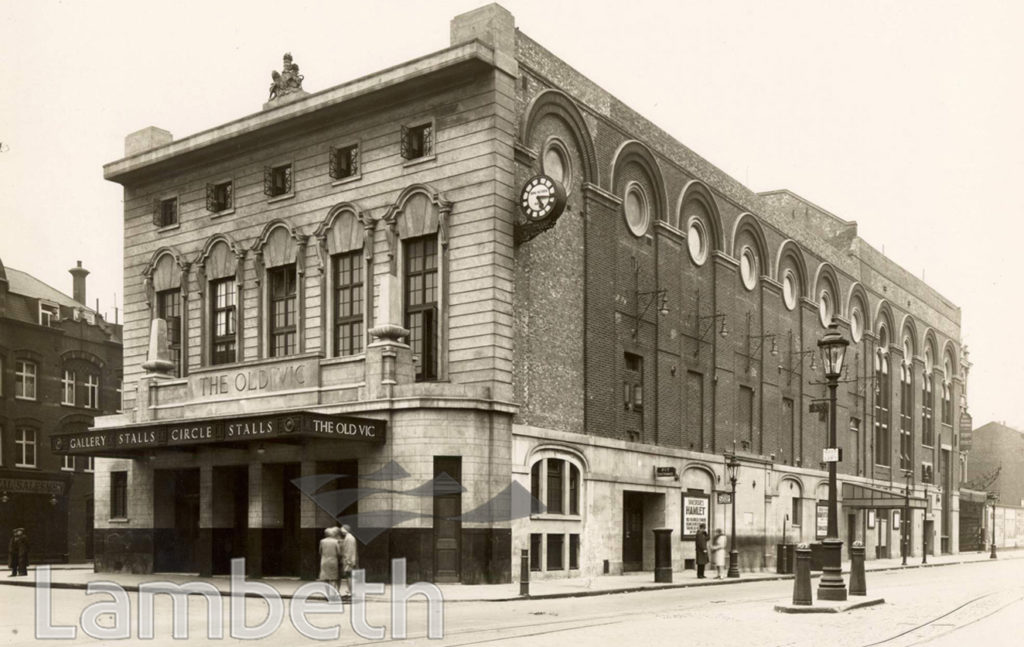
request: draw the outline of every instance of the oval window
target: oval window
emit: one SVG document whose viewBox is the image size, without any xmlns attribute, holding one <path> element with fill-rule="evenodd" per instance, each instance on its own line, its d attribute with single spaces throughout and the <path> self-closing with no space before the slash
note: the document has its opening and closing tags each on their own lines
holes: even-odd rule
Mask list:
<svg viewBox="0 0 1024 647">
<path fill-rule="evenodd" d="M 851 335 L 854 342 L 860 342 L 863 334 L 863 325 L 861 312 L 858 308 L 854 308 L 850 314 Z"/>
<path fill-rule="evenodd" d="M 547 147 L 543 156 L 543 170 L 545 174 L 562 184 L 568 194 L 571 179 L 571 175 L 565 151 L 560 145 L 554 142 L 550 142 Z"/>
<path fill-rule="evenodd" d="M 783 291 L 784 303 L 789 310 L 793 310 L 796 306 L 797 302 L 797 294 L 796 277 L 792 270 L 788 269 L 784 271 L 783 280 Z"/>
<path fill-rule="evenodd" d="M 689 223 L 687 234 L 687 242 L 690 255 L 694 263 L 701 266 L 707 259 L 708 253 L 708 247 L 707 238 L 703 223 L 697 218 L 692 218 Z"/>
<path fill-rule="evenodd" d="M 757 285 L 757 263 L 755 255 L 750 247 L 744 247 L 741 253 L 740 262 L 741 279 L 744 285 L 748 290 L 752 290 Z"/>
<path fill-rule="evenodd" d="M 633 182 L 627 188 L 623 206 L 627 224 L 634 235 L 638 237 L 642 236 L 646 233 L 649 223 L 649 211 L 646 197 L 639 183 Z"/>
<path fill-rule="evenodd" d="M 820 320 L 823 326 L 828 327 L 832 322 L 834 311 L 832 296 L 828 290 L 822 290 L 819 299 L 819 312 Z"/>
</svg>

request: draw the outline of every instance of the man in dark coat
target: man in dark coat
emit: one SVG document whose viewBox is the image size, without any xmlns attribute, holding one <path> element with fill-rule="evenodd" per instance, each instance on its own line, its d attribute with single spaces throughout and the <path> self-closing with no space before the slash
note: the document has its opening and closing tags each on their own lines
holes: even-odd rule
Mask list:
<svg viewBox="0 0 1024 647">
<path fill-rule="evenodd" d="M 709 560 L 708 547 L 709 536 L 706 530 L 706 526 L 702 522 L 695 536 L 696 552 L 697 579 L 705 579 L 705 567 Z"/>
<path fill-rule="evenodd" d="M 13 533 L 9 543 L 9 565 L 11 569 L 11 573 L 10 577 L 19 576 L 27 576 L 28 554 L 28 540 L 23 528 L 16 528 Z"/>
</svg>

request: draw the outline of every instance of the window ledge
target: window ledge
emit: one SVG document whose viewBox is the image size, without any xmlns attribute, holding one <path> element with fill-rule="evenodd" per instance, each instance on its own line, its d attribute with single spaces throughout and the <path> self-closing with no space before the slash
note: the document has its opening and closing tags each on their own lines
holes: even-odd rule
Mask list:
<svg viewBox="0 0 1024 647">
<path fill-rule="evenodd" d="M 60 469 L 62 470 L 60 471 L 70 472 L 74 472 L 75 470 L 75 468 L 71 467 L 72 468 L 62 466 Z"/>
<path fill-rule="evenodd" d="M 15 463 L 14 466 L 16 468 L 27 469 L 31 469 L 35 470 L 39 469 L 37 465 L 27 464 Z"/>
<path fill-rule="evenodd" d="M 531 520 L 546 521 L 567 521 L 582 522 L 582 516 L 580 515 L 563 514 L 543 513 L 535 513 L 530 515 Z"/>
<path fill-rule="evenodd" d="M 75 403 L 61 402 L 61 406 L 66 407 L 73 408 L 77 408 L 77 406 Z"/>
<path fill-rule="evenodd" d="M 114 524 L 126 524 L 130 523 L 130 519 L 126 517 L 121 517 L 119 518 L 112 518 L 108 519 L 108 522 Z"/>
<path fill-rule="evenodd" d="M 14 398 L 16 400 L 31 401 L 35 401 L 38 399 L 34 397 L 30 397 L 15 395 Z"/>
<path fill-rule="evenodd" d="M 231 207 L 233 208 L 223 210 L 221 211 L 213 212 L 210 217 L 212 219 L 220 218 L 221 217 L 231 215 L 235 213 L 235 208 Z"/>
<path fill-rule="evenodd" d="M 271 197 L 267 198 L 267 204 L 273 204 L 279 202 L 285 201 L 291 199 L 295 197 L 295 193 L 293 190 L 292 192 Z"/>
<path fill-rule="evenodd" d="M 403 163 L 403 167 L 409 167 L 437 160 L 436 159 L 436 154 L 429 155 L 408 160 Z"/>
<path fill-rule="evenodd" d="M 164 226 L 157 229 L 157 233 L 163 233 L 176 230 L 180 228 L 180 222 L 169 225 Z"/>
<path fill-rule="evenodd" d="M 351 183 L 362 179 L 362 173 L 357 174 L 334 180 L 331 182 L 331 186 L 335 187 Z"/>
</svg>

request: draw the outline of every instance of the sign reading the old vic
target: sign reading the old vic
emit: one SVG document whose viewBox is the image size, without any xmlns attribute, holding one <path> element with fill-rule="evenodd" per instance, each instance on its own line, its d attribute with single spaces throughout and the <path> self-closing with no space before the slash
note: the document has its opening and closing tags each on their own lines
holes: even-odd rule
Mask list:
<svg viewBox="0 0 1024 647">
<path fill-rule="evenodd" d="M 50 438 L 54 453 L 68 454 L 119 455 L 138 449 L 182 446 L 219 442 L 233 443 L 293 438 L 331 438 L 347 441 L 363 441 L 381 443 L 386 441 L 386 423 L 381 420 L 328 415 L 309 412 L 294 412 L 282 415 L 255 415 L 238 418 L 230 418 L 184 422 L 70 434 L 55 435 Z"/>
<path fill-rule="evenodd" d="M 312 357 L 258 366 L 251 366 L 232 370 L 215 372 L 205 371 L 188 375 L 191 400 L 230 398 L 246 395 L 259 395 L 270 392 L 293 391 L 315 387 L 318 379 L 317 358 Z"/>
</svg>

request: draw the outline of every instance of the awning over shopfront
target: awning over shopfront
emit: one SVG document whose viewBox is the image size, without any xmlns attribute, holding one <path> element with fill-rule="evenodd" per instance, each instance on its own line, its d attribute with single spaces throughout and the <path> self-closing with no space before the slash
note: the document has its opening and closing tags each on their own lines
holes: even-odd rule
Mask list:
<svg viewBox="0 0 1024 647">
<path fill-rule="evenodd" d="M 286 413 L 222 417 L 133 425 L 51 436 L 51 448 L 54 453 L 108 457 L 128 456 L 157 449 L 173 448 L 192 449 L 200 444 L 245 445 L 252 442 L 300 442 L 304 439 L 321 438 L 347 442 L 358 441 L 384 444 L 386 437 L 386 422 L 382 420 L 329 415 L 304 411 Z"/>
<path fill-rule="evenodd" d="M 906 507 L 920 509 L 927 509 L 927 498 L 910 496 L 908 501 L 905 495 L 902 491 L 851 483 L 842 483 L 842 506 L 846 509 L 862 508 L 867 509 L 889 509 Z"/>
</svg>

